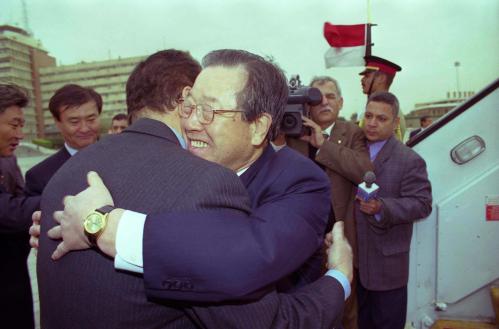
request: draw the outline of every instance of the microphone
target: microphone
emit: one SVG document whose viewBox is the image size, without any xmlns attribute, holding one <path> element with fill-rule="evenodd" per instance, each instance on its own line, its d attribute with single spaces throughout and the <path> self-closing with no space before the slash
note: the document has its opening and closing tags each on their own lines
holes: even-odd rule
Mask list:
<svg viewBox="0 0 499 329">
<path fill-rule="evenodd" d="M 365 173 L 363 180 L 365 181 L 358 185 L 357 196 L 366 202 L 377 197 L 377 194 L 379 190 L 379 186 L 375 183 L 376 177 L 376 176 L 373 171 L 369 171 Z"/>
</svg>

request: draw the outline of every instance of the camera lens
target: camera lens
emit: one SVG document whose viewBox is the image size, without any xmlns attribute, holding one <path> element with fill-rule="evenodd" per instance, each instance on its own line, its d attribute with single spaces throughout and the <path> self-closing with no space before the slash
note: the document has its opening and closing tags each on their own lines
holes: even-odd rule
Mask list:
<svg viewBox="0 0 499 329">
<path fill-rule="evenodd" d="M 291 115 L 286 115 L 283 117 L 282 126 L 284 128 L 286 128 L 291 129 L 297 126 L 297 120 L 295 116 Z"/>
</svg>

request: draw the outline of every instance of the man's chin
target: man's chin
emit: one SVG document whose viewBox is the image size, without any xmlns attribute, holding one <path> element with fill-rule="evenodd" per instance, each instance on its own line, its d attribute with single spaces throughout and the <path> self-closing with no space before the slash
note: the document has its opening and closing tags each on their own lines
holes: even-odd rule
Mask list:
<svg viewBox="0 0 499 329">
<path fill-rule="evenodd" d="M 10 148 L 6 148 L 8 149 L 4 149 L 0 150 L 0 157 L 8 157 L 12 155 L 13 155 L 14 151 L 12 150 L 11 152 Z"/>
<path fill-rule="evenodd" d="M 190 145 L 189 144 L 188 151 L 191 153 L 196 156 L 206 160 L 211 161 L 210 159 L 210 155 L 208 149 L 208 147 L 202 147 L 204 148 L 198 147 L 193 147 Z"/>
</svg>

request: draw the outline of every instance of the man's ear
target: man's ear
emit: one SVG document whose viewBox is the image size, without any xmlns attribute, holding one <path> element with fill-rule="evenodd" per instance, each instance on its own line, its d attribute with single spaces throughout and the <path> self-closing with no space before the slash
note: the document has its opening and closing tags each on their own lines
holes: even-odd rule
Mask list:
<svg viewBox="0 0 499 329">
<path fill-rule="evenodd" d="M 399 127 L 400 123 L 400 118 L 398 115 L 396 119 L 395 117 L 394 123 L 395 121 L 395 129 Z"/>
<path fill-rule="evenodd" d="M 185 86 L 182 91 L 182 99 L 185 99 L 191 90 L 193 88 L 190 86 Z"/>
<path fill-rule="evenodd" d="M 178 116 L 179 114 L 179 107 L 183 102 L 189 93 L 192 88 L 191 86 L 186 86 L 182 89 L 181 98 L 176 100 L 175 101 L 175 111 Z"/>
<path fill-rule="evenodd" d="M 268 113 L 264 113 L 256 119 L 250 123 L 251 141 L 252 145 L 257 146 L 261 145 L 265 141 L 271 125 L 272 123 L 272 117 Z"/>
<path fill-rule="evenodd" d="M 341 110 L 343 106 L 343 97 L 340 97 L 338 101 L 339 105 L 339 110 Z"/>
</svg>

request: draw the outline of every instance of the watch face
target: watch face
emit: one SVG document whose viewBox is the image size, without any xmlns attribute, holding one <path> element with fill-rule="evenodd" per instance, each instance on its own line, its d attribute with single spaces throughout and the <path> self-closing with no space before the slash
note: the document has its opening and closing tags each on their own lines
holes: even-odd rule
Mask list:
<svg viewBox="0 0 499 329">
<path fill-rule="evenodd" d="M 88 233 L 93 234 L 97 233 L 103 226 L 104 222 L 103 219 L 103 215 L 97 213 L 93 213 L 88 216 L 87 217 L 84 223 L 84 225 L 85 229 Z"/>
</svg>

